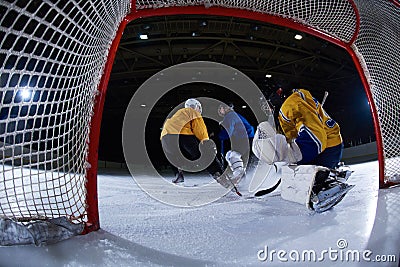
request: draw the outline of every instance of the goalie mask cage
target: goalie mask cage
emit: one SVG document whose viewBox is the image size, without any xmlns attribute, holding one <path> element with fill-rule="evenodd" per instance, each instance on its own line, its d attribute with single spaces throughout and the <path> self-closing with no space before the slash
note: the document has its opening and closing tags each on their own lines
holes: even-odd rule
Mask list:
<svg viewBox="0 0 400 267">
<path fill-rule="evenodd" d="M 364 85 L 371 108 L 377 141 L 381 187 L 388 186 L 400 180 L 400 111 L 398 107 L 400 98 L 399 51 L 399 2 L 391 0 L 274 0 L 132 0 L 6 0 L 0 2 L 0 97 L 1 101 L 0 130 L 0 216 L 21 220 L 28 220 L 66 216 L 73 221 L 86 224 L 86 232 L 99 229 L 97 199 L 97 152 L 105 93 L 115 54 L 126 23 L 142 17 L 183 14 L 203 14 L 246 18 L 288 27 L 314 35 L 343 47 L 352 56 Z"/>
</svg>

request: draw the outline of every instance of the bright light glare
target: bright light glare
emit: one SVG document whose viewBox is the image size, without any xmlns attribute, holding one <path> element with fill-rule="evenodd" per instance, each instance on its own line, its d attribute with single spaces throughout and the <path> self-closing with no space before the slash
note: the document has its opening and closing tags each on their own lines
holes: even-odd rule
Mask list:
<svg viewBox="0 0 400 267">
<path fill-rule="evenodd" d="M 141 40 L 147 40 L 148 39 L 148 35 L 146 34 L 140 34 L 139 37 Z"/>
<path fill-rule="evenodd" d="M 21 95 L 24 100 L 29 100 L 31 96 L 31 91 L 27 89 L 25 89 L 21 91 Z"/>
<path fill-rule="evenodd" d="M 297 40 L 301 40 L 303 38 L 302 35 L 298 34 L 296 34 L 294 38 Z"/>
<path fill-rule="evenodd" d="M 267 78 L 271 78 L 273 76 L 270 74 L 266 74 L 265 77 Z"/>
</svg>

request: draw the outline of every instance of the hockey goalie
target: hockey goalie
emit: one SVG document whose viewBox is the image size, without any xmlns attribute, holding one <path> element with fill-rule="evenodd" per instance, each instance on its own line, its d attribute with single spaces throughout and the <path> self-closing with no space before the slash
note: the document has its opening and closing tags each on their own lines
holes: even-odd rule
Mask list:
<svg viewBox="0 0 400 267">
<path fill-rule="evenodd" d="M 294 89 L 289 97 L 285 97 L 283 89 L 279 87 L 276 91 L 272 93 L 267 102 L 273 118 L 258 125 L 254 138 L 252 146 L 253 153 L 262 161 L 270 165 L 280 162 L 285 162 L 281 167 L 281 197 L 286 200 L 296 202 L 304 205 L 309 209 L 318 212 L 323 212 L 338 204 L 353 186 L 346 183 L 351 173 L 349 169 L 339 165 L 342 156 L 343 146 L 339 125 L 327 114 L 320 103 L 306 89 Z"/>
</svg>

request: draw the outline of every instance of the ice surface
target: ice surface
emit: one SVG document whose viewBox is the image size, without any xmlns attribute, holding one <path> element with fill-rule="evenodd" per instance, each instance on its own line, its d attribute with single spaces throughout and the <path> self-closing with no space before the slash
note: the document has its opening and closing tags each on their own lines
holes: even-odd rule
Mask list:
<svg viewBox="0 0 400 267">
<path fill-rule="evenodd" d="M 395 188 L 382 190 L 378 190 L 378 163 L 374 161 L 350 166 L 354 172 L 348 182 L 357 185 L 348 194 L 343 201 L 331 210 L 321 214 L 312 213 L 299 204 L 283 200 L 277 191 L 265 197 L 255 199 L 241 198 L 231 193 L 215 202 L 204 206 L 192 208 L 180 208 L 163 204 L 149 196 L 139 188 L 129 174 L 121 171 L 100 170 L 98 181 L 101 230 L 52 245 L 43 247 L 27 246 L 0 247 L 0 266 L 315 266 L 323 264 L 325 266 L 364 266 L 369 264 L 363 260 L 357 261 L 331 260 L 326 253 L 323 262 L 304 261 L 294 262 L 289 259 L 289 253 L 315 251 L 319 257 L 322 251 L 332 249 L 340 252 L 372 250 L 372 258 L 376 255 L 395 255 L 397 262 L 388 262 L 384 263 L 370 262 L 370 266 L 398 266 L 400 246 L 400 231 L 398 226 L 400 219 L 400 188 Z M 267 247 L 271 251 L 286 251 L 287 262 L 280 261 L 276 253 L 264 261 L 257 259 Z M 186 184 L 197 184 L 210 178 L 199 175 L 186 175 Z M 246 180 L 241 186 L 241 190 L 255 191 L 255 185 Z M 277 181 L 275 176 L 264 183 L 263 187 L 271 186 Z M 337 241 L 347 244 L 345 248 L 339 249 Z"/>
</svg>

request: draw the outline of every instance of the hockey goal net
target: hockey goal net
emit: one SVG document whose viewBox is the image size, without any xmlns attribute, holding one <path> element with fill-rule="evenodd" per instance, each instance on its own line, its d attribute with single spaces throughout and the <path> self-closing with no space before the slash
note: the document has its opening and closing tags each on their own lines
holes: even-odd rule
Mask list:
<svg viewBox="0 0 400 267">
<path fill-rule="evenodd" d="M 255 0 L 159 0 L 155 1 L 141 0 L 37 0 L 31 1 L 7 0 L 0 2 L 0 109 L 0 216 L 25 221 L 33 219 L 67 217 L 72 221 L 85 223 L 89 231 L 99 228 L 96 196 L 97 150 L 104 95 L 118 41 L 127 22 L 146 16 L 184 14 L 208 14 L 244 17 L 279 24 L 308 32 L 344 47 L 353 57 L 364 84 L 374 118 L 379 154 L 381 186 L 388 185 L 400 180 L 400 111 L 398 104 L 400 99 L 399 52 L 398 34 L 400 30 L 398 2 L 386 0 L 367 1 L 361 0 L 328 0 L 324 1 L 296 0 L 265 1 Z"/>
</svg>

